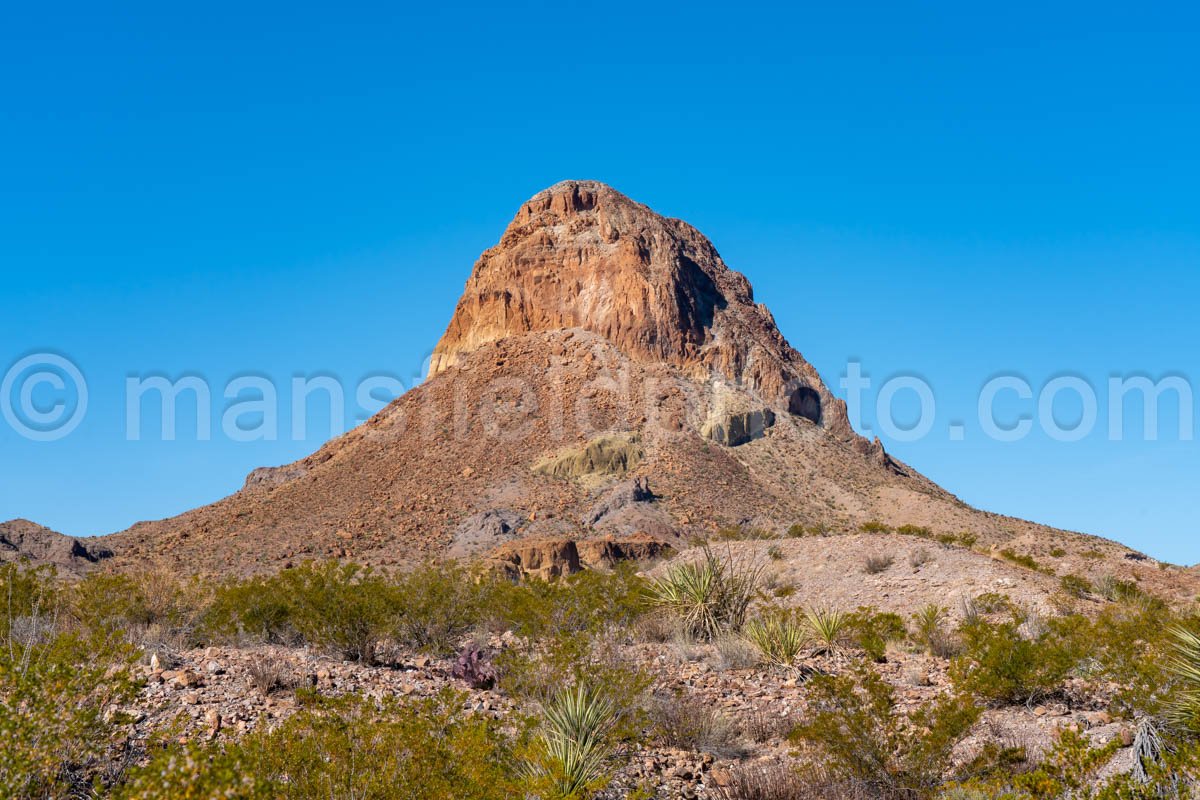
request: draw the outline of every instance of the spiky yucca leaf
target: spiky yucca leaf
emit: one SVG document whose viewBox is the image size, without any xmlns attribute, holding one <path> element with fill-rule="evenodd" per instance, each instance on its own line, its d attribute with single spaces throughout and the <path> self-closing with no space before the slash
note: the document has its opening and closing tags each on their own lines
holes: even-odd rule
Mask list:
<svg viewBox="0 0 1200 800">
<path fill-rule="evenodd" d="M 1172 643 L 1174 654 L 1167 659 L 1167 668 L 1180 682 L 1168 709 L 1168 715 L 1171 722 L 1191 733 L 1200 733 L 1200 637 L 1185 628 L 1173 627 L 1168 632 L 1174 640 Z"/>
<path fill-rule="evenodd" d="M 684 632 L 697 639 L 710 640 L 723 630 L 739 631 L 744 623 L 747 610 L 756 592 L 760 569 L 738 569 L 731 558 L 722 560 L 706 547 L 702 559 L 673 566 L 662 577 L 650 582 L 650 597 L 653 604 L 670 611 L 679 617 Z"/>
<path fill-rule="evenodd" d="M 556 694 L 543 710 L 543 720 L 537 757 L 531 767 L 531 776 L 544 787 L 545 800 L 580 800 L 591 796 L 606 783 L 610 751 L 608 736 L 617 718 L 613 703 L 595 688 L 581 684 Z"/>
<path fill-rule="evenodd" d="M 808 641 L 808 637 L 804 629 L 790 616 L 778 612 L 750 621 L 743 630 L 743 634 L 759 651 L 768 662 L 780 666 L 790 666 Z"/>
<path fill-rule="evenodd" d="M 838 649 L 839 640 L 848 620 L 846 613 L 835 609 L 820 607 L 805 608 L 804 615 L 805 621 L 814 638 L 818 641 L 827 652 L 832 652 Z"/>
</svg>

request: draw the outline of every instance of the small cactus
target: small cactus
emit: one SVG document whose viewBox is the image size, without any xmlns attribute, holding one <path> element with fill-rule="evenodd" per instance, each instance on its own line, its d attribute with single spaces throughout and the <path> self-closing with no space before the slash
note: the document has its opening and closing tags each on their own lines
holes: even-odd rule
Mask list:
<svg viewBox="0 0 1200 800">
<path fill-rule="evenodd" d="M 491 661 L 490 651 L 476 643 L 471 643 L 460 652 L 452 669 L 453 676 L 466 682 L 474 689 L 489 689 L 493 687 L 496 681 L 496 670 Z"/>
</svg>

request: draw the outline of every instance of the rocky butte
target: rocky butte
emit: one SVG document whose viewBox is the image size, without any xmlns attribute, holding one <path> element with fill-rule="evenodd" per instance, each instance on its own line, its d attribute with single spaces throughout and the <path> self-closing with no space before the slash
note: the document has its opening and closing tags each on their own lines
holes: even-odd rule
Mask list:
<svg viewBox="0 0 1200 800">
<path fill-rule="evenodd" d="M 345 557 L 368 563 L 399 566 L 428 558 L 490 556 L 516 571 L 550 575 L 618 557 L 643 555 L 733 526 L 783 532 L 795 526 L 850 532 L 871 521 L 973 537 L 981 548 L 1015 548 L 1027 553 L 1064 550 L 1068 561 L 1102 552 L 1129 569 L 1143 569 L 1120 545 L 975 510 L 851 430 L 844 405 L 784 337 L 744 276 L 727 266 L 710 241 L 688 223 L 663 216 L 600 182 L 566 180 L 522 203 L 498 243 L 480 256 L 433 356 L 429 378 L 365 423 L 293 465 L 255 470 L 235 495 L 172 519 L 144 523 L 102 539 L 119 566 L 163 559 L 175 567 L 212 573 L 262 571 L 311 558 Z"/>
</svg>

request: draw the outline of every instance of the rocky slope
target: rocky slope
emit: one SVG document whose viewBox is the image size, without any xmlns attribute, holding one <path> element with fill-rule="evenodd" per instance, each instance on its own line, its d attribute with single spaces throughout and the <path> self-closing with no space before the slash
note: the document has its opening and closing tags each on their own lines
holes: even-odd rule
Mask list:
<svg viewBox="0 0 1200 800">
<path fill-rule="evenodd" d="M 663 217 L 601 183 L 568 181 L 525 202 L 497 245 L 481 256 L 434 355 L 430 378 L 362 425 L 293 465 L 256 471 L 233 496 L 173 519 L 141 524 L 103 540 L 126 566 L 159 559 L 186 570 L 240 572 L 273 569 L 302 559 L 335 556 L 396 566 L 430 557 L 482 555 L 513 540 L 539 538 L 553 548 L 584 540 L 643 538 L 677 544 L 736 525 L 780 532 L 796 524 L 846 532 L 874 520 L 975 537 L 977 550 L 1064 551 L 1081 562 L 1098 554 L 1126 573 L 1164 582 L 1154 564 L 1125 558 L 1130 551 L 1111 543 L 977 511 L 851 431 L 844 406 L 778 330 L 768 310 L 754 302 L 749 281 L 726 265 L 708 240 L 684 222 Z"/>
<path fill-rule="evenodd" d="M 27 561 L 31 563 L 52 565 L 63 574 L 78 574 L 112 556 L 112 551 L 106 547 L 93 541 L 84 542 L 64 535 L 27 520 L 18 519 L 0 523 L 0 563 Z"/>
</svg>

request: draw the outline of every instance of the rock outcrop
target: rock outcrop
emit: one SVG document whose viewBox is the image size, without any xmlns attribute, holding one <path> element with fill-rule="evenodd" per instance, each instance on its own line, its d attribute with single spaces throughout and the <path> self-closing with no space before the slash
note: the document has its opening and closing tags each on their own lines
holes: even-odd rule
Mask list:
<svg viewBox="0 0 1200 800">
<path fill-rule="evenodd" d="M 768 408 L 751 411 L 727 414 L 705 423 L 701 430 L 702 435 L 708 439 L 728 447 L 735 447 L 762 438 L 768 429 L 775 424 L 775 413 Z"/>
<path fill-rule="evenodd" d="M 523 205 L 496 247 L 485 252 L 475 266 L 451 322 L 433 354 L 430 375 L 436 375 L 460 363 L 464 355 L 489 342 L 531 332 L 577 328 L 600 334 L 635 361 L 671 363 L 699 382 L 719 380 L 753 392 L 787 412 L 820 424 L 840 437 L 853 437 L 843 404 L 830 393 L 815 370 L 782 337 L 768 309 L 754 302 L 751 286 L 743 275 L 728 268 L 709 240 L 685 222 L 661 216 L 606 185 L 591 181 L 566 181 L 536 195 Z"/>
<path fill-rule="evenodd" d="M 108 547 L 94 543 L 88 543 L 62 534 L 28 520 L 16 519 L 0 524 L 0 563 L 26 561 L 34 565 L 51 565 L 67 573 L 83 573 L 104 559 L 109 558 L 114 554 Z"/>
</svg>

